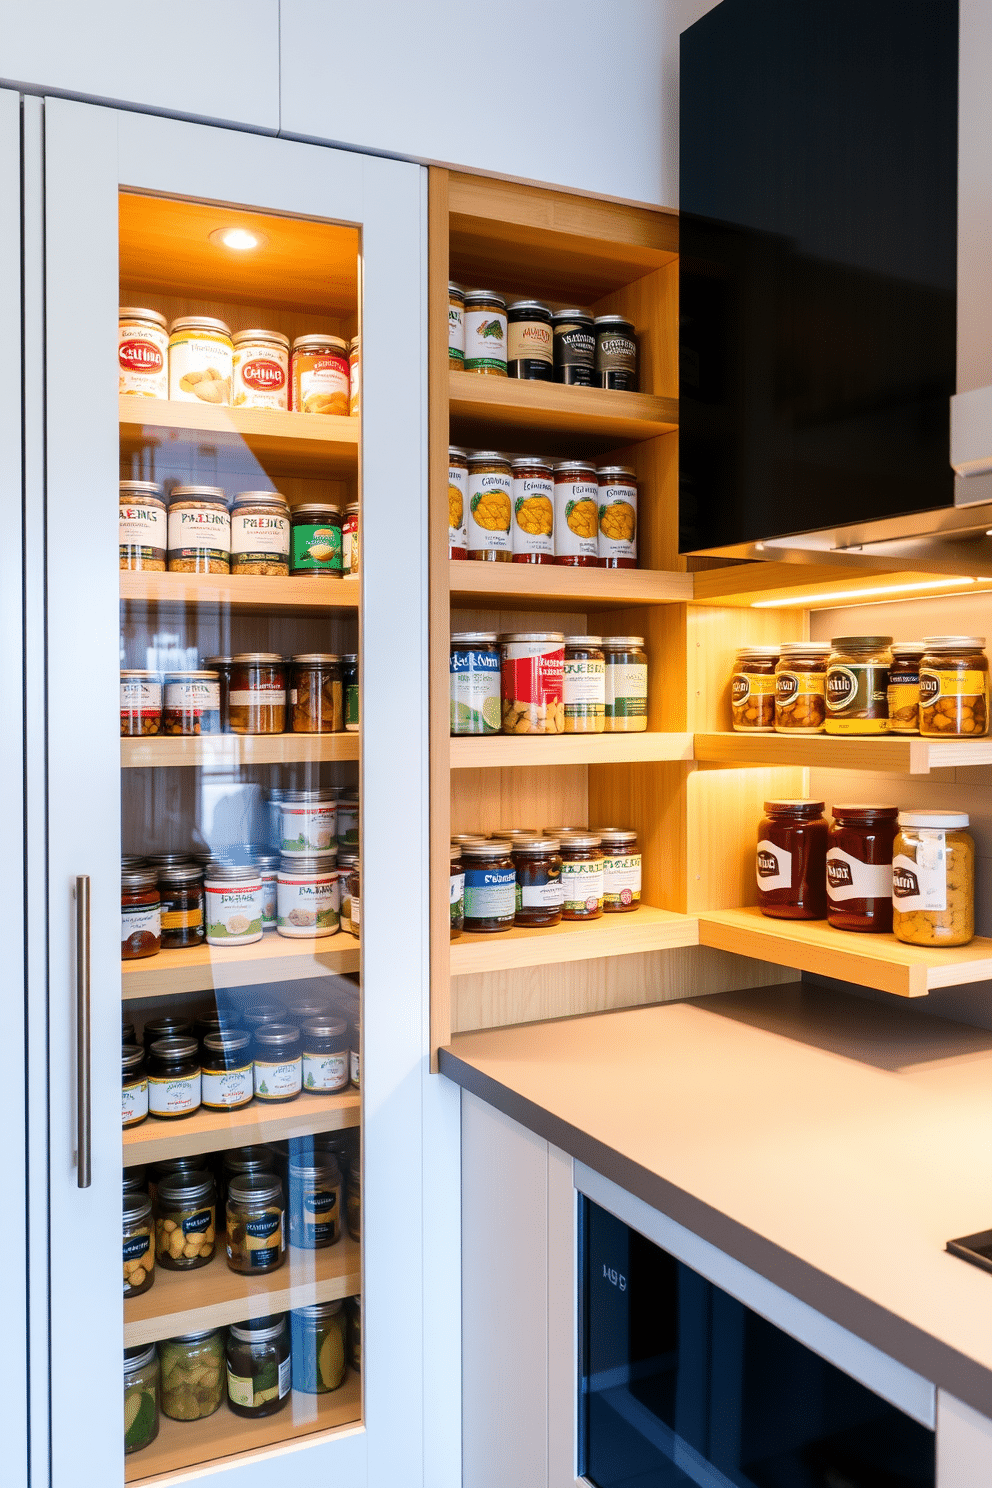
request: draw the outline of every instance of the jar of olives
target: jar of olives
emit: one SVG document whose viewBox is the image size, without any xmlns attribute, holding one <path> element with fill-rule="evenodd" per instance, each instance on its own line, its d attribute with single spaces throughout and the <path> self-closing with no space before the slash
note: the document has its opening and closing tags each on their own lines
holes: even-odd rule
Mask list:
<svg viewBox="0 0 992 1488">
<path fill-rule="evenodd" d="M 204 1168 L 191 1173 L 171 1176 L 158 1182 L 156 1201 L 156 1253 L 159 1263 L 167 1270 L 192 1270 L 206 1265 L 213 1257 L 216 1233 L 216 1192 L 213 1176 Z"/>
<path fill-rule="evenodd" d="M 154 1281 L 154 1244 L 151 1200 L 145 1192 L 127 1192 L 123 1196 L 123 1297 L 138 1296 L 149 1290 Z"/>
<path fill-rule="evenodd" d="M 283 1223 L 284 1215 L 282 1183 L 278 1176 L 268 1173 L 241 1173 L 230 1179 L 227 1186 L 226 1222 L 227 1226 L 227 1262 L 232 1270 L 243 1273 L 256 1274 L 273 1271 L 283 1264 L 286 1242 Z"/>
<path fill-rule="evenodd" d="M 127 1456 L 147 1446 L 158 1436 L 160 1371 L 155 1343 L 148 1345 L 141 1345 L 124 1350 L 124 1451 Z"/>
</svg>

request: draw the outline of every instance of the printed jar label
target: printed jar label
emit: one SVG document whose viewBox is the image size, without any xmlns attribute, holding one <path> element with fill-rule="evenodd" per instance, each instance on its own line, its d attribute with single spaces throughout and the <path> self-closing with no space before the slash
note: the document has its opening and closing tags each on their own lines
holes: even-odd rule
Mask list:
<svg viewBox="0 0 992 1488">
<path fill-rule="evenodd" d="M 599 552 L 598 534 L 599 490 L 596 480 L 556 480 L 554 491 L 555 512 L 554 543 L 556 557 L 585 557 L 597 559 Z"/>
<path fill-rule="evenodd" d="M 600 490 L 598 552 L 601 559 L 614 560 L 618 559 L 637 560 L 637 486 L 611 485 Z"/>
<path fill-rule="evenodd" d="M 254 1090 L 257 1097 L 270 1100 L 283 1099 L 300 1093 L 302 1086 L 302 1056 L 288 1061 L 272 1062 L 254 1059 Z"/>
<path fill-rule="evenodd" d="M 237 406 L 286 410 L 288 406 L 288 352 L 274 345 L 265 345 L 255 348 L 237 347 L 233 355 L 233 404 Z"/>
<path fill-rule="evenodd" d="M 942 671 L 922 667 L 919 674 L 919 702 L 921 707 L 931 706 L 944 697 L 985 696 L 988 684 L 987 674 L 979 671 Z"/>
<path fill-rule="evenodd" d="M 169 511 L 168 522 L 168 549 L 170 559 L 212 559 L 225 562 L 229 560 L 231 527 L 229 514 L 213 509 L 189 510 Z"/>
<path fill-rule="evenodd" d="M 465 873 L 465 919 L 513 918 L 516 906 L 516 877 L 514 869 L 486 869 L 468 867 Z"/>
<path fill-rule="evenodd" d="M 451 907 L 462 906 L 464 898 L 465 878 L 464 873 L 452 873 L 449 880 L 450 901 Z"/>
<path fill-rule="evenodd" d="M 120 711 L 124 714 L 138 714 L 142 716 L 156 716 L 161 712 L 162 694 L 161 682 L 125 679 L 120 682 Z"/>
<path fill-rule="evenodd" d="M 863 664 L 845 664 L 828 667 L 825 680 L 825 699 L 828 712 L 837 715 L 870 714 L 884 719 L 887 709 L 887 690 L 889 679 L 889 668 L 883 665 Z"/>
<path fill-rule="evenodd" d="M 206 887 L 207 935 L 213 941 L 243 942 L 260 937 L 262 929 L 262 886 L 260 880 L 236 887 Z"/>
<path fill-rule="evenodd" d="M 292 572 L 340 572 L 343 566 L 342 551 L 342 532 L 336 525 L 304 524 L 298 523 L 293 525 L 291 530 Z"/>
<path fill-rule="evenodd" d="M 777 673 L 775 680 L 775 689 L 776 703 L 782 708 L 795 702 L 801 696 L 823 697 L 825 690 L 825 673 L 785 672 Z"/>
<path fill-rule="evenodd" d="M 449 537 L 449 558 L 467 558 L 468 540 L 466 518 L 468 479 L 468 468 L 449 464 L 448 477 Z"/>
<path fill-rule="evenodd" d="M 123 1263 L 138 1261 L 145 1257 L 149 1250 L 151 1242 L 150 1234 L 146 1233 L 124 1237 L 122 1246 L 123 1256 Z"/>
<path fill-rule="evenodd" d="M 463 368 L 465 359 L 464 350 L 465 339 L 464 318 L 463 306 L 459 303 L 449 300 L 448 323 L 448 334 L 449 362 L 458 368 Z"/>
<path fill-rule="evenodd" d="M 279 930 L 287 934 L 309 935 L 335 929 L 338 925 L 340 901 L 338 878 L 336 872 L 308 875 L 299 875 L 280 870 L 277 885 L 277 917 Z"/>
<path fill-rule="evenodd" d="M 264 877 L 262 888 L 263 895 L 262 906 L 262 915 L 263 925 L 266 929 L 275 927 L 277 919 L 277 880 L 274 873 L 271 878 Z"/>
<path fill-rule="evenodd" d="M 358 1088 L 360 1084 L 360 1052 L 353 1048 L 350 1052 L 350 1080 L 352 1085 Z"/>
<path fill-rule="evenodd" d="M 139 1123 L 148 1115 L 149 1109 L 148 1083 L 146 1078 L 142 1077 L 139 1081 L 122 1087 L 122 1125 L 125 1127 Z"/>
<path fill-rule="evenodd" d="M 545 875 L 540 881 L 530 881 L 517 887 L 517 908 L 557 909 L 563 906 L 565 890 L 560 873 L 556 872 L 552 875 Z"/>
<path fill-rule="evenodd" d="M 348 415 L 350 404 L 350 364 L 344 351 L 330 351 L 317 353 L 294 353 L 294 411 L 330 415 Z"/>
<path fill-rule="evenodd" d="M 507 339 L 507 361 L 514 362 L 525 360 L 532 360 L 551 366 L 553 358 L 553 338 L 551 325 L 540 321 L 515 321 L 508 324 Z"/>
<path fill-rule="evenodd" d="M 299 805 L 283 804 L 280 809 L 280 851 L 287 855 L 303 855 L 328 851 L 335 844 L 335 834 L 339 830 L 340 814 L 335 802 Z"/>
<path fill-rule="evenodd" d="M 776 678 L 772 676 L 759 676 L 740 673 L 735 673 L 731 681 L 731 702 L 734 709 L 744 709 L 752 698 L 756 700 L 774 696 L 776 689 Z"/>
<path fill-rule="evenodd" d="M 892 892 L 894 908 L 902 913 L 921 911 L 945 911 L 947 907 L 947 866 L 946 837 L 943 831 L 928 829 L 918 829 L 919 842 L 915 859 L 905 854 L 895 854 L 892 866 Z"/>
<path fill-rule="evenodd" d="M 466 309 L 463 316 L 464 332 L 464 363 L 466 371 L 506 373 L 507 319 L 504 311 L 483 309 Z"/>
<path fill-rule="evenodd" d="M 638 853 L 619 856 L 604 856 L 603 868 L 604 878 L 603 900 L 605 905 L 640 903 L 641 895 L 641 879 L 642 855 Z"/>
<path fill-rule="evenodd" d="M 886 899 L 892 898 L 893 874 L 892 865 L 868 865 L 839 848 L 833 847 L 828 850 L 826 865 L 828 900 L 832 902 L 843 902 L 847 900 Z"/>
<path fill-rule="evenodd" d="M 647 663 L 606 663 L 606 689 L 605 712 L 607 718 L 647 717 Z"/>
<path fill-rule="evenodd" d="M 201 908 L 197 908 L 162 911 L 161 918 L 161 925 L 163 930 L 181 930 L 197 928 L 203 925 L 203 914 Z"/>
<path fill-rule="evenodd" d="M 138 906 L 122 908 L 121 915 L 121 934 L 122 944 L 132 938 L 147 933 L 159 939 L 161 934 L 161 909 L 159 904 L 155 906 Z"/>
<path fill-rule="evenodd" d="M 513 513 L 512 546 L 514 555 L 542 554 L 552 557 L 554 552 L 554 483 L 550 478 L 516 477 L 512 481 Z"/>
<path fill-rule="evenodd" d="M 288 561 L 290 542 L 290 520 L 282 515 L 266 515 L 235 512 L 231 520 L 231 555 L 250 562 L 263 562 L 274 556 Z"/>
<path fill-rule="evenodd" d="M 500 684 L 500 657 L 497 651 L 475 650 L 452 650 L 449 661 L 450 729 L 452 735 L 481 735 L 499 733 L 501 725 Z"/>
<path fill-rule="evenodd" d="M 192 679 L 181 681 L 167 681 L 165 688 L 165 707 L 167 711 L 188 712 L 218 711 L 220 706 L 219 682 Z"/>
<path fill-rule="evenodd" d="M 226 336 L 203 331 L 191 331 L 172 334 L 169 345 L 169 398 L 174 401 L 203 402 L 216 405 L 230 404 L 233 360 L 233 346 Z"/>
<path fill-rule="evenodd" d="M 315 1054 L 303 1052 L 303 1085 L 305 1089 L 317 1092 L 333 1092 L 344 1088 L 349 1083 L 349 1052 L 345 1051 L 329 1054 Z"/>
<path fill-rule="evenodd" d="M 508 473 L 495 471 L 481 473 L 469 472 L 467 486 L 468 498 L 467 525 L 468 551 L 511 551 L 511 500 L 512 480 Z"/>
<path fill-rule="evenodd" d="M 201 1076 L 199 1071 L 194 1075 L 170 1079 L 148 1077 L 149 1110 L 152 1114 L 173 1116 L 196 1110 L 201 1102 Z"/>
<path fill-rule="evenodd" d="M 594 860 L 575 862 L 563 862 L 562 873 L 563 907 L 573 913 L 591 912 L 602 906 L 604 887 L 604 866 L 602 857 Z"/>
<path fill-rule="evenodd" d="M 216 1072 L 203 1071 L 201 1077 L 201 1094 L 202 1104 L 217 1109 L 239 1107 L 251 1100 L 254 1092 L 253 1081 L 253 1063 L 249 1063 L 238 1069 Z"/>
<path fill-rule="evenodd" d="M 265 1366 L 263 1372 L 253 1378 L 239 1376 L 233 1373 L 228 1365 L 227 1372 L 228 1396 L 232 1403 L 248 1408 L 265 1402 L 256 1398 L 255 1387 L 260 1386 L 258 1394 L 268 1396 L 268 1390 L 277 1388 L 279 1400 L 289 1394 L 291 1387 L 291 1357 L 279 1362 L 277 1377 L 269 1384 L 269 1365 Z"/>
<path fill-rule="evenodd" d="M 595 335 L 591 329 L 579 323 L 559 322 L 554 328 L 554 352 L 559 366 L 573 369 L 573 375 L 570 379 L 573 383 L 592 386 L 592 374 L 595 362 Z"/>
<path fill-rule="evenodd" d="M 281 1214 L 267 1214 L 248 1220 L 244 1227 L 247 1234 L 256 1240 L 264 1240 L 277 1237 L 274 1244 L 249 1250 L 248 1254 L 249 1266 L 253 1269 L 263 1270 L 275 1265 L 284 1249 L 281 1230 L 282 1222 Z"/>
<path fill-rule="evenodd" d="M 757 886 L 760 890 L 769 891 L 781 889 L 792 889 L 792 853 L 766 839 L 761 839 L 757 844 L 756 867 Z"/>
<path fill-rule="evenodd" d="M 204 1209 L 183 1217 L 181 1227 L 184 1235 L 203 1235 L 214 1223 L 214 1213 L 212 1209 Z"/>
<path fill-rule="evenodd" d="M 167 516 L 165 508 L 136 503 L 119 506 L 119 543 L 122 557 L 139 556 L 144 560 L 162 559 L 165 555 L 167 544 Z"/>
<path fill-rule="evenodd" d="M 503 647 L 503 657 L 501 666 L 502 694 L 505 699 L 535 704 L 560 703 L 563 697 L 564 645 L 521 642 L 506 642 Z"/>
<path fill-rule="evenodd" d="M 165 330 L 152 324 L 119 326 L 119 393 L 166 399 L 168 395 L 168 378 L 167 361 L 169 340 Z"/>
<path fill-rule="evenodd" d="M 357 804 L 346 803 L 339 803 L 337 809 L 337 843 L 342 846 L 357 846 L 359 830 L 359 809 Z"/>
<path fill-rule="evenodd" d="M 606 691 L 606 669 L 604 661 L 594 659 L 586 660 L 565 659 L 563 666 L 563 698 L 566 719 L 602 719 L 605 715 Z"/>
</svg>

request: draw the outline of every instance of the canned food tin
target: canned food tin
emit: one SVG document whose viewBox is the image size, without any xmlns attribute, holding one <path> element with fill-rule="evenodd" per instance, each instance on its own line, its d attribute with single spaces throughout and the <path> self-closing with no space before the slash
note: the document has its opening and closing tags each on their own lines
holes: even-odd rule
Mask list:
<svg viewBox="0 0 992 1488">
<path fill-rule="evenodd" d="M 594 324 L 596 341 L 595 362 L 595 385 L 604 388 L 629 391 L 637 391 L 637 344 L 632 324 L 619 315 L 596 316 Z"/>
<path fill-rule="evenodd" d="M 598 530 L 598 550 L 599 566 L 606 568 L 637 568 L 637 485 L 634 471 L 626 467 L 608 466 L 597 469 L 599 495 Z"/>
<path fill-rule="evenodd" d="M 280 823 L 279 851 L 286 857 L 306 857 L 331 851 L 335 846 L 337 831 L 337 793 L 334 787 L 324 787 L 311 790 L 286 790 L 279 803 Z"/>
<path fill-rule="evenodd" d="M 278 871 L 277 898 L 278 910 L 277 929 L 280 935 L 292 938 L 324 937 L 336 932 L 339 922 L 340 899 L 336 850 L 321 855 L 303 856 L 295 854 L 283 857 Z"/>
<path fill-rule="evenodd" d="M 564 635 L 560 633 L 534 633 L 507 633 L 500 638 L 502 655 L 501 676 L 502 706 L 502 730 L 508 734 L 555 734 L 564 732 L 563 675 L 564 661 Z"/>
<path fill-rule="evenodd" d="M 119 394 L 166 399 L 168 395 L 168 356 L 169 342 L 166 317 L 153 310 L 144 308 L 121 306 L 119 310 L 118 356 L 119 360 Z"/>
<path fill-rule="evenodd" d="M 233 406 L 287 410 L 289 405 L 289 338 L 281 333 L 262 329 L 247 329 L 233 335 Z"/>
<path fill-rule="evenodd" d="M 330 503 L 314 502 L 296 505 L 291 511 L 290 570 L 292 574 L 308 574 L 341 577 L 343 534 L 340 508 Z"/>
<path fill-rule="evenodd" d="M 203 402 L 214 405 L 230 404 L 233 363 L 233 344 L 230 329 L 223 320 L 202 316 L 185 316 L 173 321 L 169 342 L 169 396 L 172 401 Z"/>
<path fill-rule="evenodd" d="M 599 488 L 594 465 L 579 461 L 565 461 L 556 466 L 554 474 L 555 500 L 554 542 L 556 563 L 565 566 L 596 567 L 599 563 L 598 522 L 599 512 Z"/>
<path fill-rule="evenodd" d="M 512 461 L 512 549 L 514 563 L 554 564 L 554 484 L 549 463 L 532 457 L 522 457 Z"/>
<path fill-rule="evenodd" d="M 563 384 L 593 386 L 595 379 L 595 357 L 596 341 L 593 317 L 581 309 L 571 308 L 557 311 L 552 318 L 553 334 L 554 380 Z"/>
<path fill-rule="evenodd" d="M 496 451 L 484 451 L 470 455 L 468 463 L 467 494 L 468 498 L 467 525 L 468 557 L 474 560 L 504 562 L 512 561 L 511 519 L 512 511 L 512 482 L 510 465 L 505 456 Z"/>
<path fill-rule="evenodd" d="M 210 572 L 227 574 L 230 570 L 231 521 L 225 493 L 221 488 L 205 486 L 175 486 L 171 492 L 168 519 L 168 567 L 170 572 Z"/>
<path fill-rule="evenodd" d="M 496 632 L 460 632 L 451 634 L 449 668 L 450 714 L 450 731 L 453 736 L 497 734 L 501 729 L 500 654 Z"/>
<path fill-rule="evenodd" d="M 472 290 L 465 294 L 464 328 L 465 370 L 479 374 L 505 377 L 507 373 L 507 326 L 506 303 L 503 296 L 487 290 Z"/>
<path fill-rule="evenodd" d="M 565 636 L 563 680 L 564 733 L 599 733 L 605 730 L 606 674 L 605 656 L 600 636 Z"/>
<path fill-rule="evenodd" d="M 510 377 L 529 380 L 551 381 L 553 377 L 553 347 L 551 311 L 541 302 L 534 300 L 519 300 L 509 305 L 507 321 L 507 372 Z"/>
<path fill-rule="evenodd" d="M 449 559 L 465 560 L 468 556 L 467 516 L 468 458 L 465 451 L 449 445 L 448 488 L 449 528 Z"/>
</svg>

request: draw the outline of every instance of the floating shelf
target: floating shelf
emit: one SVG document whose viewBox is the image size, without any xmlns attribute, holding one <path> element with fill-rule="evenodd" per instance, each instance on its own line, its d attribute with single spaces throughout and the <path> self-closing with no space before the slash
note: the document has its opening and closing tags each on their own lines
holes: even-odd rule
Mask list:
<svg viewBox="0 0 992 1488">
<path fill-rule="evenodd" d="M 861 738 L 819 735 L 805 736 L 784 734 L 709 733 L 694 735 L 694 756 L 697 761 L 744 765 L 789 766 L 925 775 L 932 771 L 979 765 L 992 765 L 992 738 L 947 742 L 908 736 Z"/>
<path fill-rule="evenodd" d="M 992 939 L 976 937 L 969 945 L 938 950 L 907 945 L 897 940 L 893 934 L 861 934 L 834 929 L 824 921 L 811 922 L 778 920 L 764 916 L 758 908 L 701 912 L 699 918 L 699 944 L 908 997 L 921 997 L 936 989 L 992 979 Z"/>
<path fill-rule="evenodd" d="M 361 1104 L 359 1091 L 351 1089 L 336 1095 L 319 1096 L 304 1093 L 294 1101 L 269 1105 L 256 1101 L 236 1112 L 216 1112 L 202 1108 L 186 1119 L 162 1120 L 150 1117 L 137 1126 L 123 1131 L 123 1165 L 127 1167 L 178 1157 L 225 1150 L 234 1147 L 359 1126 Z"/>
<path fill-rule="evenodd" d="M 507 768 L 541 765 L 556 766 L 629 762 L 627 763 L 692 760 L 692 735 L 685 733 L 640 732 L 640 733 L 499 736 L 450 738 L 450 765 L 452 769 Z"/>
<path fill-rule="evenodd" d="M 339 478 L 357 475 L 361 420 L 357 418 L 292 413 L 277 410 L 224 407 L 123 395 L 119 397 L 121 451 L 128 454 L 150 443 L 205 444 L 204 436 L 212 435 L 219 448 L 245 446 L 268 472 L 311 477 Z"/>
<path fill-rule="evenodd" d="M 242 766 L 303 762 L 356 761 L 360 756 L 360 736 L 356 731 L 321 735 L 305 734 L 255 735 L 216 734 L 193 737 L 147 736 L 121 739 L 121 768 L 184 767 L 204 766 L 236 768 Z"/>
<path fill-rule="evenodd" d="M 357 577 L 337 580 L 296 577 L 169 573 L 137 571 L 120 571 L 120 596 L 123 603 L 170 609 L 205 608 L 225 608 L 239 613 L 312 615 L 317 616 L 336 610 L 358 610 L 361 583 Z"/>
<path fill-rule="evenodd" d="M 452 439 L 457 443 L 518 448 L 536 435 L 567 436 L 571 448 L 595 453 L 656 437 L 678 429 L 678 400 L 660 396 L 497 377 L 455 371 L 450 373 L 449 407 Z"/>
<path fill-rule="evenodd" d="M 686 602 L 693 597 L 693 575 L 640 569 L 620 570 L 569 568 L 554 565 L 500 564 L 456 560 L 450 563 L 451 604 L 472 608 L 551 610 L 573 609 L 588 612 L 634 606 Z"/>
<path fill-rule="evenodd" d="M 502 934 L 465 934 L 450 945 L 450 968 L 452 977 L 624 955 L 696 945 L 699 941 L 698 922 L 695 917 L 643 905 L 638 911 L 625 914 L 610 914 L 587 924 L 568 922 L 546 929 L 515 928 Z"/>
<path fill-rule="evenodd" d="M 230 987 L 238 987 L 342 973 L 351 973 L 360 971 L 360 949 L 358 939 L 343 930 L 332 936 L 297 940 L 266 931 L 261 941 L 228 948 L 205 946 L 161 951 L 155 956 L 122 962 L 122 996 L 124 1000 L 174 995 Z"/>
</svg>

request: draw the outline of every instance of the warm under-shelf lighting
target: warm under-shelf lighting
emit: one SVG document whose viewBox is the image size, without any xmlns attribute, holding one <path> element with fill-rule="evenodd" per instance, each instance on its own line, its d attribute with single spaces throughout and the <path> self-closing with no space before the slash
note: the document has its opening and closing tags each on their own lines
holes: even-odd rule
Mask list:
<svg viewBox="0 0 992 1488">
<path fill-rule="evenodd" d="M 991 583 L 992 578 L 953 577 L 942 579 L 933 578 L 925 581 L 876 586 L 871 588 L 820 592 L 804 596 L 791 595 L 762 601 L 756 601 L 750 606 L 754 608 L 777 607 L 799 607 L 815 604 L 819 605 L 835 601 L 846 603 L 855 600 L 889 596 L 893 594 L 947 588 L 960 588 L 978 583 Z"/>
<path fill-rule="evenodd" d="M 248 251 L 263 246 L 266 241 L 265 236 L 242 227 L 215 228 L 209 235 L 210 241 L 234 251 Z"/>
</svg>

